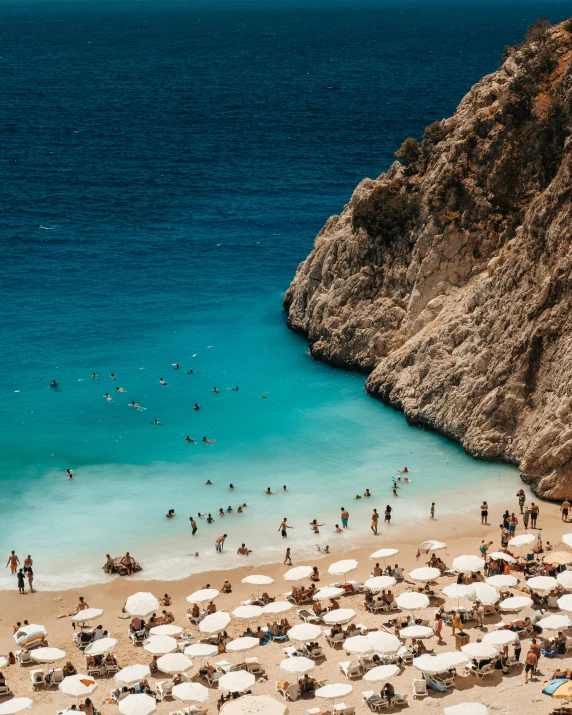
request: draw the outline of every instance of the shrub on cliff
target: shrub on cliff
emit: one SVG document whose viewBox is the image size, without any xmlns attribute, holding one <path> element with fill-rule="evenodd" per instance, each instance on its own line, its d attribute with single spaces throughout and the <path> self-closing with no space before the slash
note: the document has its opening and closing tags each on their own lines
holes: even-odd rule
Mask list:
<svg viewBox="0 0 572 715">
<path fill-rule="evenodd" d="M 566 32 L 571 33 L 572 33 L 572 18 L 569 19 L 563 23 L 563 27 Z"/>
<path fill-rule="evenodd" d="M 541 43 L 545 42 L 549 35 L 549 31 L 552 26 L 545 16 L 537 19 L 527 29 L 524 39 L 524 44 L 537 43 Z"/>
<path fill-rule="evenodd" d="M 531 116 L 535 98 L 538 94 L 539 88 L 538 84 L 534 77 L 528 74 L 522 73 L 513 79 L 510 85 L 509 95 L 505 107 L 505 115 L 512 120 L 518 126 Z"/>
<path fill-rule="evenodd" d="M 420 150 L 418 141 L 412 137 L 408 137 L 402 144 L 399 150 L 395 152 L 395 157 L 401 161 L 405 166 L 409 166 L 415 162 L 420 157 Z"/>
<path fill-rule="evenodd" d="M 436 121 L 426 127 L 424 131 L 422 143 L 422 148 L 424 152 L 428 152 L 437 144 L 445 138 L 446 132 L 440 121 Z"/>
<path fill-rule="evenodd" d="M 354 209 L 352 221 L 352 229 L 356 232 L 363 228 L 373 238 L 381 239 L 384 244 L 388 245 L 394 241 L 408 229 L 418 214 L 419 210 L 419 202 L 418 198 L 403 192 L 398 184 L 385 184 L 375 188 L 369 195 L 359 200 Z"/>
</svg>

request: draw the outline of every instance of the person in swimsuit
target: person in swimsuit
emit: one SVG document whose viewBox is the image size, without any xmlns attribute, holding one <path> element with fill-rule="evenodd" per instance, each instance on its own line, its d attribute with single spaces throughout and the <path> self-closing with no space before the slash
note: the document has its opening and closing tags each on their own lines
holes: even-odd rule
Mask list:
<svg viewBox="0 0 572 715">
<path fill-rule="evenodd" d="M 17 578 L 19 593 L 24 595 L 25 591 L 25 576 L 22 568 L 17 573 Z"/>
<path fill-rule="evenodd" d="M 289 546 L 286 551 L 285 557 L 284 560 L 284 565 L 287 565 L 292 566 L 291 554 L 291 550 Z"/>
<path fill-rule="evenodd" d="M 146 408 L 140 406 L 136 403 L 133 400 L 132 403 L 129 404 L 130 407 L 132 407 L 137 410 L 146 410 Z"/>
<path fill-rule="evenodd" d="M 121 393 L 126 393 L 127 391 L 123 388 L 119 386 L 115 388 L 116 390 L 117 391 Z"/>
<path fill-rule="evenodd" d="M 488 505 L 486 501 L 483 501 L 482 505 L 481 506 L 481 522 L 482 526 L 487 524 L 488 510 Z"/>
<path fill-rule="evenodd" d="M 215 385 L 212 390 L 213 393 L 218 394 L 219 392 L 218 388 Z"/>
<path fill-rule="evenodd" d="M 26 559 L 24 561 L 23 569 L 25 573 L 31 570 L 32 570 L 33 561 L 31 555 L 28 555 Z"/>
<path fill-rule="evenodd" d="M 189 443 L 196 443 L 196 441 L 188 435 L 186 436 L 185 437 L 185 441 Z"/>
<path fill-rule="evenodd" d="M 199 404 L 195 402 L 193 410 L 198 411 L 200 408 Z"/>
<path fill-rule="evenodd" d="M 274 494 L 271 490 L 269 486 L 265 491 L 264 493 L 268 495 L 270 495 Z"/>
<path fill-rule="evenodd" d="M 315 534 L 319 534 L 319 527 L 324 526 L 324 524 L 319 524 L 315 518 L 310 524 L 311 529 L 312 529 Z"/>
<path fill-rule="evenodd" d="M 367 488 L 363 496 L 366 497 L 370 497 L 372 496 L 369 489 Z"/>
<path fill-rule="evenodd" d="M 50 383 L 50 387 L 53 388 L 59 387 L 58 386 L 58 384 L 56 380 L 55 379 Z"/>
<path fill-rule="evenodd" d="M 163 426 L 163 424 L 155 418 L 153 421 L 153 424 L 161 426 Z"/>
<path fill-rule="evenodd" d="M 207 436 L 203 436 L 202 441 L 206 444 L 214 444 L 215 442 L 215 440 L 209 440 L 205 437 Z"/>
<path fill-rule="evenodd" d="M 170 509 L 166 515 L 166 518 L 172 518 L 176 516 L 174 509 Z"/>
<path fill-rule="evenodd" d="M 385 511 L 385 515 L 384 522 L 387 522 L 389 525 L 391 520 L 391 515 L 392 509 L 390 505 L 387 505 Z"/>
<path fill-rule="evenodd" d="M 376 535 L 378 534 L 378 521 L 379 517 L 378 513 L 376 509 L 374 509 L 373 512 L 371 519 L 371 529 L 375 536 Z"/>
<path fill-rule="evenodd" d="M 163 386 L 167 386 L 168 384 L 161 376 L 159 379 L 160 384 Z"/>
<path fill-rule="evenodd" d="M 243 542 L 237 551 L 237 554 L 243 555 L 247 555 L 248 556 L 251 552 L 252 554 L 252 550 L 248 549 L 244 543 Z"/>
<path fill-rule="evenodd" d="M 74 478 L 74 474 L 73 470 L 68 468 L 67 470 L 66 468 L 66 472 L 67 474 L 69 479 L 73 479 Z"/>
<path fill-rule="evenodd" d="M 289 529 L 293 528 L 293 527 L 287 524 L 287 519 L 288 518 L 284 517 L 282 522 L 279 527 L 278 531 L 280 531 L 283 538 L 287 538 L 287 529 Z"/>
<path fill-rule="evenodd" d="M 435 505 L 434 501 L 431 505 L 430 512 L 430 518 L 433 519 L 434 519 L 435 515 Z"/>
<path fill-rule="evenodd" d="M 129 552 L 126 552 L 126 555 L 121 559 L 121 563 L 125 566 L 127 572 L 130 576 L 133 572 L 133 569 L 134 561 L 133 557 L 131 557 Z"/>
<path fill-rule="evenodd" d="M 9 557 L 7 562 L 6 567 L 10 566 L 11 572 L 12 574 L 16 574 L 17 572 L 18 567 L 20 563 L 18 557 L 15 552 L 16 551 L 12 551 L 10 556 Z"/>
<path fill-rule="evenodd" d="M 196 533 L 198 528 L 196 522 L 193 517 L 189 517 L 191 525 L 192 531 L 192 532 L 193 537 Z"/>
<path fill-rule="evenodd" d="M 236 488 L 234 486 L 231 482 L 231 484 L 229 484 L 229 490 L 232 491 Z"/>
<path fill-rule="evenodd" d="M 214 523 L 214 519 L 210 513 L 209 512 L 207 519 L 206 518 L 207 523 Z"/>
<path fill-rule="evenodd" d="M 176 371 L 176 369 L 180 369 L 180 365 L 179 363 L 175 363 L 174 365 L 173 363 L 173 367 Z"/>
<path fill-rule="evenodd" d="M 408 473 L 408 469 L 406 466 L 402 469 L 396 471 L 400 474 L 403 474 Z"/>
<path fill-rule="evenodd" d="M 212 483 L 210 479 L 208 479 L 205 483 L 205 485 L 212 485 Z"/>
<path fill-rule="evenodd" d="M 111 402 L 112 400 L 111 396 L 106 392 L 104 396 L 104 397 L 107 401 Z"/>
<path fill-rule="evenodd" d="M 235 388 L 231 388 L 233 392 L 234 391 L 239 391 L 239 387 L 237 386 L 233 387 Z"/>
</svg>

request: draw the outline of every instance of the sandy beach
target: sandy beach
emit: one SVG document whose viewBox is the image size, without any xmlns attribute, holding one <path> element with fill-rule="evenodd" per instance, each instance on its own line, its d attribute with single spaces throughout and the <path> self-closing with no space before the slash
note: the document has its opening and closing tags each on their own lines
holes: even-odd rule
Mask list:
<svg viewBox="0 0 572 715">
<path fill-rule="evenodd" d="M 76 590 L 19 595 L 17 590 L 0 592 L 1 621 L 0 655 L 16 650 L 12 632 L 16 621 L 44 624 L 50 646 L 62 648 L 79 672 L 85 672 L 85 658 L 73 642 L 71 619 L 81 594 L 90 606 L 106 610 L 100 622 L 119 641 L 114 653 L 120 667 L 138 663 L 148 663 L 151 658 L 140 646 L 134 646 L 128 636 L 128 621 L 120 611 L 127 597 L 137 591 L 150 591 L 157 597 L 170 593 L 175 624 L 186 627 L 187 595 L 208 584 L 219 589 L 226 577 L 232 582 L 232 594 L 222 595 L 216 600 L 217 609 L 231 611 L 253 595 L 253 588 L 240 582 L 249 573 L 262 573 L 276 579 L 267 591 L 280 601 L 291 586 L 281 578 L 289 567 L 279 564 L 256 567 L 248 564 L 248 557 L 237 556 L 237 569 L 220 572 L 215 570 L 178 581 L 147 581 L 118 578 L 107 584 Z M 393 588 L 395 596 L 409 588 L 407 575 L 412 569 L 425 564 L 427 557 L 416 560 L 416 546 L 428 538 L 445 541 L 448 548 L 438 553 L 448 566 L 457 555 L 477 553 L 482 540 L 493 541 L 493 550 L 499 546 L 499 524 L 505 508 L 518 514 L 516 498 L 510 503 L 490 504 L 489 525 L 482 527 L 477 504 L 473 520 L 449 518 L 412 523 L 405 538 L 392 540 L 391 527 L 382 527 L 378 536 L 372 536 L 367 546 L 326 556 L 317 555 L 314 561 L 297 562 L 293 553 L 294 565 L 305 563 L 317 566 L 321 574 L 320 587 L 338 580 L 326 572 L 330 564 L 343 558 L 355 558 L 360 565 L 350 577 L 362 583 L 371 575 L 374 563 L 368 556 L 375 550 L 388 546 L 399 548 L 399 554 L 391 560 L 405 568 L 406 581 Z M 551 661 L 541 657 L 538 675 L 526 686 L 521 665 L 511 668 L 509 675 L 502 676 L 498 670 L 491 677 L 480 680 L 473 676 L 456 678 L 456 687 L 446 694 L 431 692 L 424 700 L 412 700 L 412 680 L 421 674 L 407 665 L 391 682 L 399 690 L 408 695 L 408 707 L 413 712 L 441 712 L 443 707 L 467 701 L 476 701 L 506 713 L 531 712 L 531 700 L 535 701 L 534 712 L 542 714 L 551 712 L 555 701 L 541 694 L 542 683 L 549 678 L 556 666 L 572 667 L 572 658 L 561 656 Z M 33 693 L 29 673 L 32 667 L 15 665 L 1 669 L 15 695 L 33 697 L 36 712 L 52 713 L 70 706 L 74 701 L 54 688 Z M 352 682 L 353 691 L 343 702 L 361 712 L 369 711 L 361 697 L 361 692 L 381 687 L 357 680 L 348 682 L 337 666 L 340 661 L 357 661 L 357 656 L 346 655 L 341 647 L 335 649 L 321 639 L 326 660 L 317 666 L 312 675 L 329 683 Z M 258 658 L 267 675 L 267 681 L 257 683 L 255 693 L 282 697 L 275 692 L 275 682 L 285 678 L 279 671 L 279 663 L 284 658 L 283 643 L 271 643 L 247 653 Z M 557 504 L 542 503 L 539 522 L 544 543 L 550 542 L 559 550 L 561 536 L 572 528 L 561 522 Z M 388 614 L 372 614 L 365 611 L 362 595 L 342 597 L 342 607 L 354 608 L 358 612 L 354 621 L 373 629 L 388 620 Z M 115 685 L 113 677 L 102 677 L 92 699 L 98 711 L 113 713 L 118 709 L 106 701 Z M 485 618 L 485 628 L 468 627 L 472 642 L 496 628 L 501 619 L 501 614 Z M 443 629 L 444 644 L 438 645 L 435 637 L 424 643 L 437 653 L 455 649 L 450 626 Z M 289 712 L 300 715 L 313 706 L 326 708 L 327 702 L 314 699 L 289 703 Z M 162 714 L 179 710 L 184 704 L 171 699 L 158 703 L 157 711 Z M 242 636 L 247 624 L 233 618 L 227 630 L 231 637 Z M 417 612 L 415 616 L 432 622 L 436 609 L 433 603 L 430 608 Z M 210 714 L 216 712 L 216 702 L 220 693 L 213 688 L 207 705 Z M 213 662 L 223 659 L 238 663 L 242 661 L 242 654 L 226 654 L 213 658 Z M 438 592 L 455 579 L 449 576 L 439 578 L 435 588 Z M 292 626 L 300 621 L 295 608 L 286 614 Z M 200 661 L 195 661 L 189 675 L 195 679 Z M 151 681 L 170 679 L 159 672 Z M 202 638 L 193 626 L 194 643 Z M 526 639 L 523 643 L 523 658 L 527 651 Z M 522 522 L 516 532 L 523 533 Z M 261 626 L 271 619 L 263 617 Z M 214 547 L 212 562 L 216 564 Z"/>
</svg>

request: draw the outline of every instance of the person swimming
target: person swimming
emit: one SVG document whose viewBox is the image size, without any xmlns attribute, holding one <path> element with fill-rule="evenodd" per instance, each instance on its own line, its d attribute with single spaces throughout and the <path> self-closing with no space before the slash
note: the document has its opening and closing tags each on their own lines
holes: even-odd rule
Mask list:
<svg viewBox="0 0 572 715">
<path fill-rule="evenodd" d="M 116 387 L 115 390 L 121 393 L 125 393 L 127 391 L 124 388 L 120 387 Z"/>
<path fill-rule="evenodd" d="M 172 518 L 176 516 L 175 511 L 174 509 L 170 509 L 166 515 L 166 518 Z"/>
<path fill-rule="evenodd" d="M 145 410 L 147 409 L 143 407 L 132 401 L 133 402 L 128 405 L 131 407 L 132 407 L 137 410 Z"/>
<path fill-rule="evenodd" d="M 265 494 L 270 495 L 274 494 L 271 490 L 271 489 L 269 486 L 264 492 Z"/>
<path fill-rule="evenodd" d="M 356 500 L 361 499 L 362 499 L 362 496 L 358 494 L 357 494 L 355 498 Z"/>
<path fill-rule="evenodd" d="M 219 508 L 219 517 L 221 518 L 225 516 L 224 510 L 223 508 Z"/>
<path fill-rule="evenodd" d="M 111 402 L 112 400 L 111 396 L 106 392 L 104 396 L 103 396 L 107 401 Z"/>
<path fill-rule="evenodd" d="M 193 369 L 191 369 L 186 372 L 187 375 L 191 375 L 195 373 L 194 372 Z"/>
<path fill-rule="evenodd" d="M 229 484 L 229 490 L 233 491 L 235 488 L 233 484 L 231 484 L 233 483 Z"/>
<path fill-rule="evenodd" d="M 231 388 L 233 392 L 234 391 L 239 391 L 239 387 L 237 386 L 233 387 L 235 388 Z"/>
<path fill-rule="evenodd" d="M 287 491 L 287 486 L 285 485 L 283 485 L 283 491 Z"/>
<path fill-rule="evenodd" d="M 163 424 L 159 421 L 156 419 L 154 419 L 153 422 L 153 424 L 161 426 L 163 426 Z"/>
<path fill-rule="evenodd" d="M 207 436 L 203 436 L 202 441 L 206 444 L 213 444 L 217 441 L 215 440 L 210 440 L 205 437 Z"/>
<path fill-rule="evenodd" d="M 215 385 L 212 390 L 212 392 L 218 394 L 219 392 L 218 388 Z"/>
<path fill-rule="evenodd" d="M 180 365 L 179 363 L 175 363 L 174 365 L 173 363 L 173 367 L 176 371 L 176 369 L 180 369 Z"/>
<path fill-rule="evenodd" d="M 242 505 L 239 505 L 237 509 L 237 513 L 243 513 L 243 510 Z"/>
<path fill-rule="evenodd" d="M 167 386 L 168 384 L 161 376 L 159 379 L 160 384 L 163 386 Z"/>
<path fill-rule="evenodd" d="M 208 479 L 205 483 L 205 485 L 212 485 L 212 483 L 210 479 Z"/>
<path fill-rule="evenodd" d="M 264 399 L 267 399 L 267 395 L 263 394 L 260 396 Z"/>
<path fill-rule="evenodd" d="M 188 435 L 185 437 L 185 441 L 189 443 L 196 443 L 196 441 Z"/>
<path fill-rule="evenodd" d="M 74 474 L 73 470 L 68 468 L 67 470 L 66 468 L 66 472 L 67 474 L 69 479 L 73 479 L 74 478 Z"/>
<path fill-rule="evenodd" d="M 55 379 L 50 383 L 50 387 L 52 388 L 54 388 L 58 387 L 58 383 Z"/>
<path fill-rule="evenodd" d="M 194 408 L 192 408 L 196 411 L 197 411 L 201 408 L 200 407 L 198 403 L 194 403 Z"/>
<path fill-rule="evenodd" d="M 408 473 L 408 469 L 405 465 L 404 468 L 400 470 L 398 470 L 396 471 L 400 474 L 403 474 Z"/>
<path fill-rule="evenodd" d="M 226 513 L 232 513 L 233 511 L 232 507 L 229 505 L 226 511 L 228 512 Z"/>
<path fill-rule="evenodd" d="M 93 378 L 91 379 L 99 379 L 98 374 L 94 372 L 91 377 Z"/>
<path fill-rule="evenodd" d="M 370 497 L 372 496 L 369 489 L 367 487 L 366 490 L 363 496 L 366 497 Z"/>
<path fill-rule="evenodd" d="M 113 382 L 115 379 L 115 375 L 112 371 L 112 373 L 110 373 L 110 377 Z"/>
<path fill-rule="evenodd" d="M 207 523 L 214 523 L 214 520 L 211 514 L 209 512 L 207 519 L 206 518 Z"/>
</svg>

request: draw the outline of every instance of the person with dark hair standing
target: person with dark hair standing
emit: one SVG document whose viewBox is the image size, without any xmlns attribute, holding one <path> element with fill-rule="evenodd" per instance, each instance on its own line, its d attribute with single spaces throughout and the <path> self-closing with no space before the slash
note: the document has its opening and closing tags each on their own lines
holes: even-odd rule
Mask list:
<svg viewBox="0 0 572 715">
<path fill-rule="evenodd" d="M 24 595 L 25 591 L 25 576 L 24 572 L 22 568 L 20 568 L 17 574 L 17 578 L 19 593 Z"/>
</svg>

